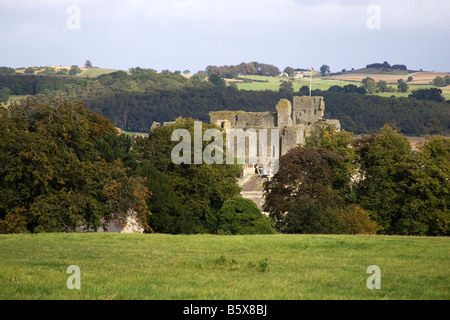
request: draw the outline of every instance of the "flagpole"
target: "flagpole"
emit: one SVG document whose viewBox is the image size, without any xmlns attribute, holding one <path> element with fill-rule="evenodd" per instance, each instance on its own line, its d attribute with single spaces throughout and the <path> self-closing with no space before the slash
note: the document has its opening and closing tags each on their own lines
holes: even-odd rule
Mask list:
<svg viewBox="0 0 450 320">
<path fill-rule="evenodd" d="M 310 95 L 309 95 L 311 98 L 312 83 L 312 66 L 310 69 Z"/>
</svg>

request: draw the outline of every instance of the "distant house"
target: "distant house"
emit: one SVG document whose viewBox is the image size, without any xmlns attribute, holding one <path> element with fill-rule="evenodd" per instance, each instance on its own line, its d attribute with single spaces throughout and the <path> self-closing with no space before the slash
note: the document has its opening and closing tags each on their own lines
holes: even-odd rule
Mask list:
<svg viewBox="0 0 450 320">
<path fill-rule="evenodd" d="M 303 79 L 304 77 L 303 73 L 301 72 L 295 72 L 294 74 L 294 78 L 297 79 Z"/>
</svg>

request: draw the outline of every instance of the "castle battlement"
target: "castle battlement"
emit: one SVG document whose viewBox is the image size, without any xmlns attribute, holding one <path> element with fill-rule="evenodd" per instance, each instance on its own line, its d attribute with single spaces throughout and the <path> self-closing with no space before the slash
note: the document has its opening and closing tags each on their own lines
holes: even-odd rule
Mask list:
<svg viewBox="0 0 450 320">
<path fill-rule="evenodd" d="M 339 120 L 324 119 L 325 103 L 323 97 L 293 96 L 293 106 L 290 101 L 286 99 L 281 99 L 276 106 L 277 112 L 256 112 L 234 111 L 219 111 L 209 112 L 210 119 L 210 123 L 224 129 L 280 129 L 280 144 L 279 157 L 288 152 L 292 148 L 304 143 L 306 138 L 311 131 L 314 124 L 321 121 L 332 124 L 336 127 L 336 131 L 340 131 L 340 124 Z"/>
</svg>

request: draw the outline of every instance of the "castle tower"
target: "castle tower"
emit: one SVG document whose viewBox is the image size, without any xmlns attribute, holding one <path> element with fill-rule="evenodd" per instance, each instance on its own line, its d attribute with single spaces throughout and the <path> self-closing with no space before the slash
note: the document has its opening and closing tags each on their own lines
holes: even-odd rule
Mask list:
<svg viewBox="0 0 450 320">
<path fill-rule="evenodd" d="M 292 106 L 289 100 L 285 99 L 281 99 L 276 106 L 277 114 L 277 126 L 281 128 L 285 126 L 293 125 L 292 124 L 292 115 L 291 117 L 292 111 Z"/>
<path fill-rule="evenodd" d="M 323 97 L 315 96 L 311 97 L 305 96 L 293 96 L 293 124 L 299 124 L 303 121 L 310 122 L 314 122 L 323 119 L 324 115 L 325 105 Z"/>
</svg>

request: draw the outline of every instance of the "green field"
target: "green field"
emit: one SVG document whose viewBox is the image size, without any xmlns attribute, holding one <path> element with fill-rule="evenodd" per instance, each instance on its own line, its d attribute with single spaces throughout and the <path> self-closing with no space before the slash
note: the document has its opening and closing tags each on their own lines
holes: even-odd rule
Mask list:
<svg viewBox="0 0 450 320">
<path fill-rule="evenodd" d="M 94 78 L 104 74 L 108 74 L 113 72 L 120 71 L 115 69 L 96 68 L 83 68 L 82 71 L 83 69 L 82 73 L 79 74 L 79 76 L 82 76 Z"/>
<path fill-rule="evenodd" d="M 281 81 L 288 81 L 290 78 L 277 77 L 255 76 L 243 76 L 240 78 L 244 78 L 254 80 L 254 82 L 235 82 L 238 88 L 239 89 L 259 91 L 266 90 L 270 90 L 275 91 L 279 89 Z M 317 76 L 313 76 L 312 81 L 312 89 L 327 90 L 334 85 L 343 86 L 351 84 L 361 86 L 361 82 L 338 80 L 328 79 Z M 429 88 L 437 88 L 433 85 L 419 84 L 409 84 L 409 88 L 408 92 L 404 93 L 395 92 L 391 93 L 388 92 L 384 93 L 376 93 L 376 95 L 387 97 L 395 96 L 396 97 L 408 97 L 413 90 Z M 310 86 L 310 81 L 308 76 L 307 78 L 291 80 L 294 88 L 294 92 L 298 92 L 302 86 Z M 446 87 L 444 88 L 440 88 L 443 92 L 443 96 L 448 100 L 450 100 L 450 89 Z M 397 85 L 389 84 L 387 85 L 397 90 Z"/>
<path fill-rule="evenodd" d="M 281 81 L 288 81 L 290 78 L 277 77 L 255 76 L 242 76 L 241 78 L 251 79 L 256 81 L 250 83 L 242 82 L 236 82 L 238 89 L 251 90 L 259 91 L 266 90 L 278 90 L 280 85 Z M 330 87 L 334 85 L 344 86 L 350 84 L 356 84 L 353 82 L 347 81 L 333 80 L 323 79 L 319 77 L 312 77 L 312 89 L 326 90 Z M 310 86 L 310 82 L 309 78 L 305 78 L 299 79 L 292 80 L 294 89 L 297 93 L 302 86 Z"/>
<path fill-rule="evenodd" d="M 140 234 L 110 234 L 104 233 L 84 234 L 63 234 L 0 235 L 0 299 L 133 299 L 188 300 L 207 299 L 211 300 L 246 299 L 256 300 L 345 299 L 450 299 L 450 238 L 375 236 L 295 235 L 235 236 Z M 377 265 L 381 271 L 381 289 L 367 289 L 367 267 Z M 65 272 L 70 264 L 79 266 L 81 273 L 81 289 L 68 290 L 67 279 L 72 275 Z"/>
</svg>

